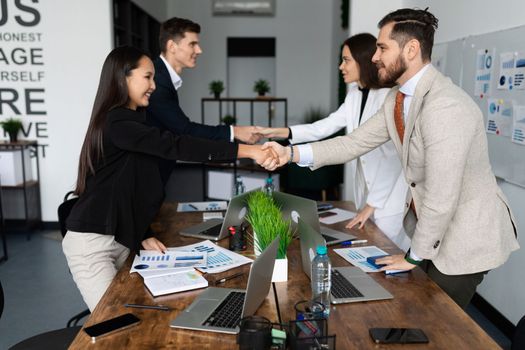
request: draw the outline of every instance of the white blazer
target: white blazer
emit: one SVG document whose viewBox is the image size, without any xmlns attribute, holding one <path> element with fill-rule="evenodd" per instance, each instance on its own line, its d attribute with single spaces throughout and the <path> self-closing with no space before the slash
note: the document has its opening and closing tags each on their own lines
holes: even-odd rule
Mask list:
<svg viewBox="0 0 525 350">
<path fill-rule="evenodd" d="M 392 142 L 388 142 L 360 157 L 345 164 L 345 185 L 350 186 L 353 181 L 354 202 L 359 209 L 363 208 L 366 203 L 375 208 L 374 219 L 403 213 L 408 186 L 403 176 L 401 164 L 395 148 Z M 349 87 L 344 103 L 338 109 L 327 117 L 314 123 L 294 126 L 290 127 L 292 131 L 292 144 L 319 140 L 329 136 L 341 129 L 346 127 L 349 134 L 359 126 L 359 117 L 361 105 L 362 94 L 358 89 L 357 83 L 352 83 Z M 385 88 L 376 90 L 370 90 L 363 113 L 361 125 L 377 112 L 382 105 L 389 90 Z"/>
</svg>

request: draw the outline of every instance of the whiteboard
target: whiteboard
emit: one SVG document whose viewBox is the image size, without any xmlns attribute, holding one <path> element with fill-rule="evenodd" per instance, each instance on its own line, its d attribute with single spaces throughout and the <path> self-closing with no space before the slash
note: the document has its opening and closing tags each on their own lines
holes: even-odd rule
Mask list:
<svg viewBox="0 0 525 350">
<path fill-rule="evenodd" d="M 469 37 L 435 45 L 432 56 L 432 61 L 442 73 L 449 77 L 469 94 L 478 105 L 483 113 L 486 126 L 487 121 L 487 106 L 489 98 L 506 99 L 513 99 L 517 105 L 525 105 L 525 90 L 497 90 L 500 61 L 500 53 L 520 51 L 525 51 L 525 25 L 515 28 Z M 490 160 L 496 176 L 510 183 L 525 187 L 525 146 L 513 143 L 509 137 L 487 134 Z M 475 84 L 477 51 L 481 49 L 491 50 L 495 48 L 494 62 L 492 68 L 491 94 L 482 98 L 474 96 Z"/>
</svg>

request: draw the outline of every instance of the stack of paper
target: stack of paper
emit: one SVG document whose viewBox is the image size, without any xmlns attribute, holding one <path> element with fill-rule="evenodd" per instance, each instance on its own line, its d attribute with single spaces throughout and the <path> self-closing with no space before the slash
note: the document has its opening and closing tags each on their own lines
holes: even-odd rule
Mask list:
<svg viewBox="0 0 525 350">
<path fill-rule="evenodd" d="M 208 240 L 186 246 L 168 248 L 167 252 L 163 254 L 156 251 L 148 251 L 142 250 L 139 255 L 135 256 L 130 272 L 138 272 L 144 279 L 144 283 L 153 296 L 161 295 L 194 289 L 208 287 L 208 282 L 196 269 L 204 273 L 216 273 L 225 271 L 252 262 L 252 260 L 244 256 L 228 250 L 217 245 Z"/>
<path fill-rule="evenodd" d="M 201 242 L 186 246 L 181 247 L 169 248 L 169 250 L 182 251 L 198 253 L 207 253 L 207 266 L 203 267 L 195 267 L 200 271 L 208 273 L 216 273 L 226 271 L 252 262 L 253 260 L 224 248 L 220 247 L 209 240 L 206 240 Z"/>
</svg>

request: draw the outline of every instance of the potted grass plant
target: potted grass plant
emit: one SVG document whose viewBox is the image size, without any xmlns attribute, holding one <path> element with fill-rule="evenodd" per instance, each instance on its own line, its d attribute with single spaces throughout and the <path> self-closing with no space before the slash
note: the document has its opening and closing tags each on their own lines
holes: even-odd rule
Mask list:
<svg viewBox="0 0 525 350">
<path fill-rule="evenodd" d="M 215 99 L 219 99 L 221 94 L 224 90 L 224 83 L 220 80 L 214 80 L 209 83 L 209 88 L 210 94 L 213 94 Z"/>
<path fill-rule="evenodd" d="M 247 200 L 248 210 L 247 220 L 250 224 L 252 228 L 254 247 L 256 255 L 263 251 L 267 248 L 276 237 L 280 236 L 280 241 L 272 279 L 273 282 L 278 282 L 287 281 L 288 273 L 288 261 L 286 255 L 287 249 L 293 238 L 293 233 L 291 227 L 291 222 L 283 219 L 281 210 L 275 202 L 272 197 L 261 191 L 254 191 Z"/>
<path fill-rule="evenodd" d="M 18 134 L 21 129 L 22 129 L 23 125 L 21 119 L 9 118 L 4 121 L 0 122 L 0 124 L 2 127 L 5 133 L 9 135 L 10 142 L 17 142 L 18 138 Z"/>
<path fill-rule="evenodd" d="M 263 79 L 258 79 L 260 80 L 255 81 L 253 90 L 258 93 L 258 96 L 265 96 L 266 93 L 270 92 L 270 87 L 269 82 Z"/>
<path fill-rule="evenodd" d="M 221 120 L 224 124 L 228 126 L 233 125 L 235 125 L 236 121 L 236 118 L 234 116 L 227 114 L 229 115 L 225 115 Z"/>
</svg>

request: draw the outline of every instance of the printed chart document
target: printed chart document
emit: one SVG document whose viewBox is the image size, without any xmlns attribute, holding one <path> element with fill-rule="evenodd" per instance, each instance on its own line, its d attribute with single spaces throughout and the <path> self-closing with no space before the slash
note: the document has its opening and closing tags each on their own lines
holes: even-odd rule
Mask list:
<svg viewBox="0 0 525 350">
<path fill-rule="evenodd" d="M 318 214 L 320 214 L 320 215 L 324 213 L 333 213 L 334 215 L 324 217 L 320 217 L 319 221 L 324 224 L 328 224 L 328 225 L 347 220 L 352 219 L 356 214 L 357 213 L 338 208 L 334 208 L 327 211 Z"/>
<path fill-rule="evenodd" d="M 227 201 L 216 201 L 214 202 L 184 202 L 178 203 L 177 210 L 179 212 L 203 211 L 219 211 L 227 209 Z"/>
<path fill-rule="evenodd" d="M 334 249 L 334 251 L 354 266 L 358 267 L 365 272 L 380 272 L 380 270 L 373 265 L 368 262 L 366 258 L 383 255 L 390 255 L 381 249 L 375 246 L 366 246 L 364 247 L 348 248 L 344 248 Z M 390 270 L 384 272 L 387 274 L 393 274 L 403 272 L 406 270 Z"/>
<path fill-rule="evenodd" d="M 153 296 L 157 296 L 201 288 L 204 288 L 208 286 L 208 281 L 198 272 L 193 269 L 187 271 L 163 275 L 144 277 L 144 283 Z"/>
<path fill-rule="evenodd" d="M 177 271 L 186 270 L 190 267 L 207 267 L 207 252 L 177 251 L 169 250 L 163 254 L 157 251 L 147 250 L 140 250 L 140 256 L 136 254 L 131 268 L 130 273 L 134 272 L 158 270 L 166 270 Z"/>
<path fill-rule="evenodd" d="M 252 262 L 253 260 L 224 248 L 220 247 L 209 240 L 205 240 L 191 245 L 181 247 L 167 248 L 171 251 L 184 251 L 198 253 L 207 253 L 207 265 L 204 267 L 196 267 L 199 271 L 207 273 L 216 273 L 225 271 Z"/>
</svg>

